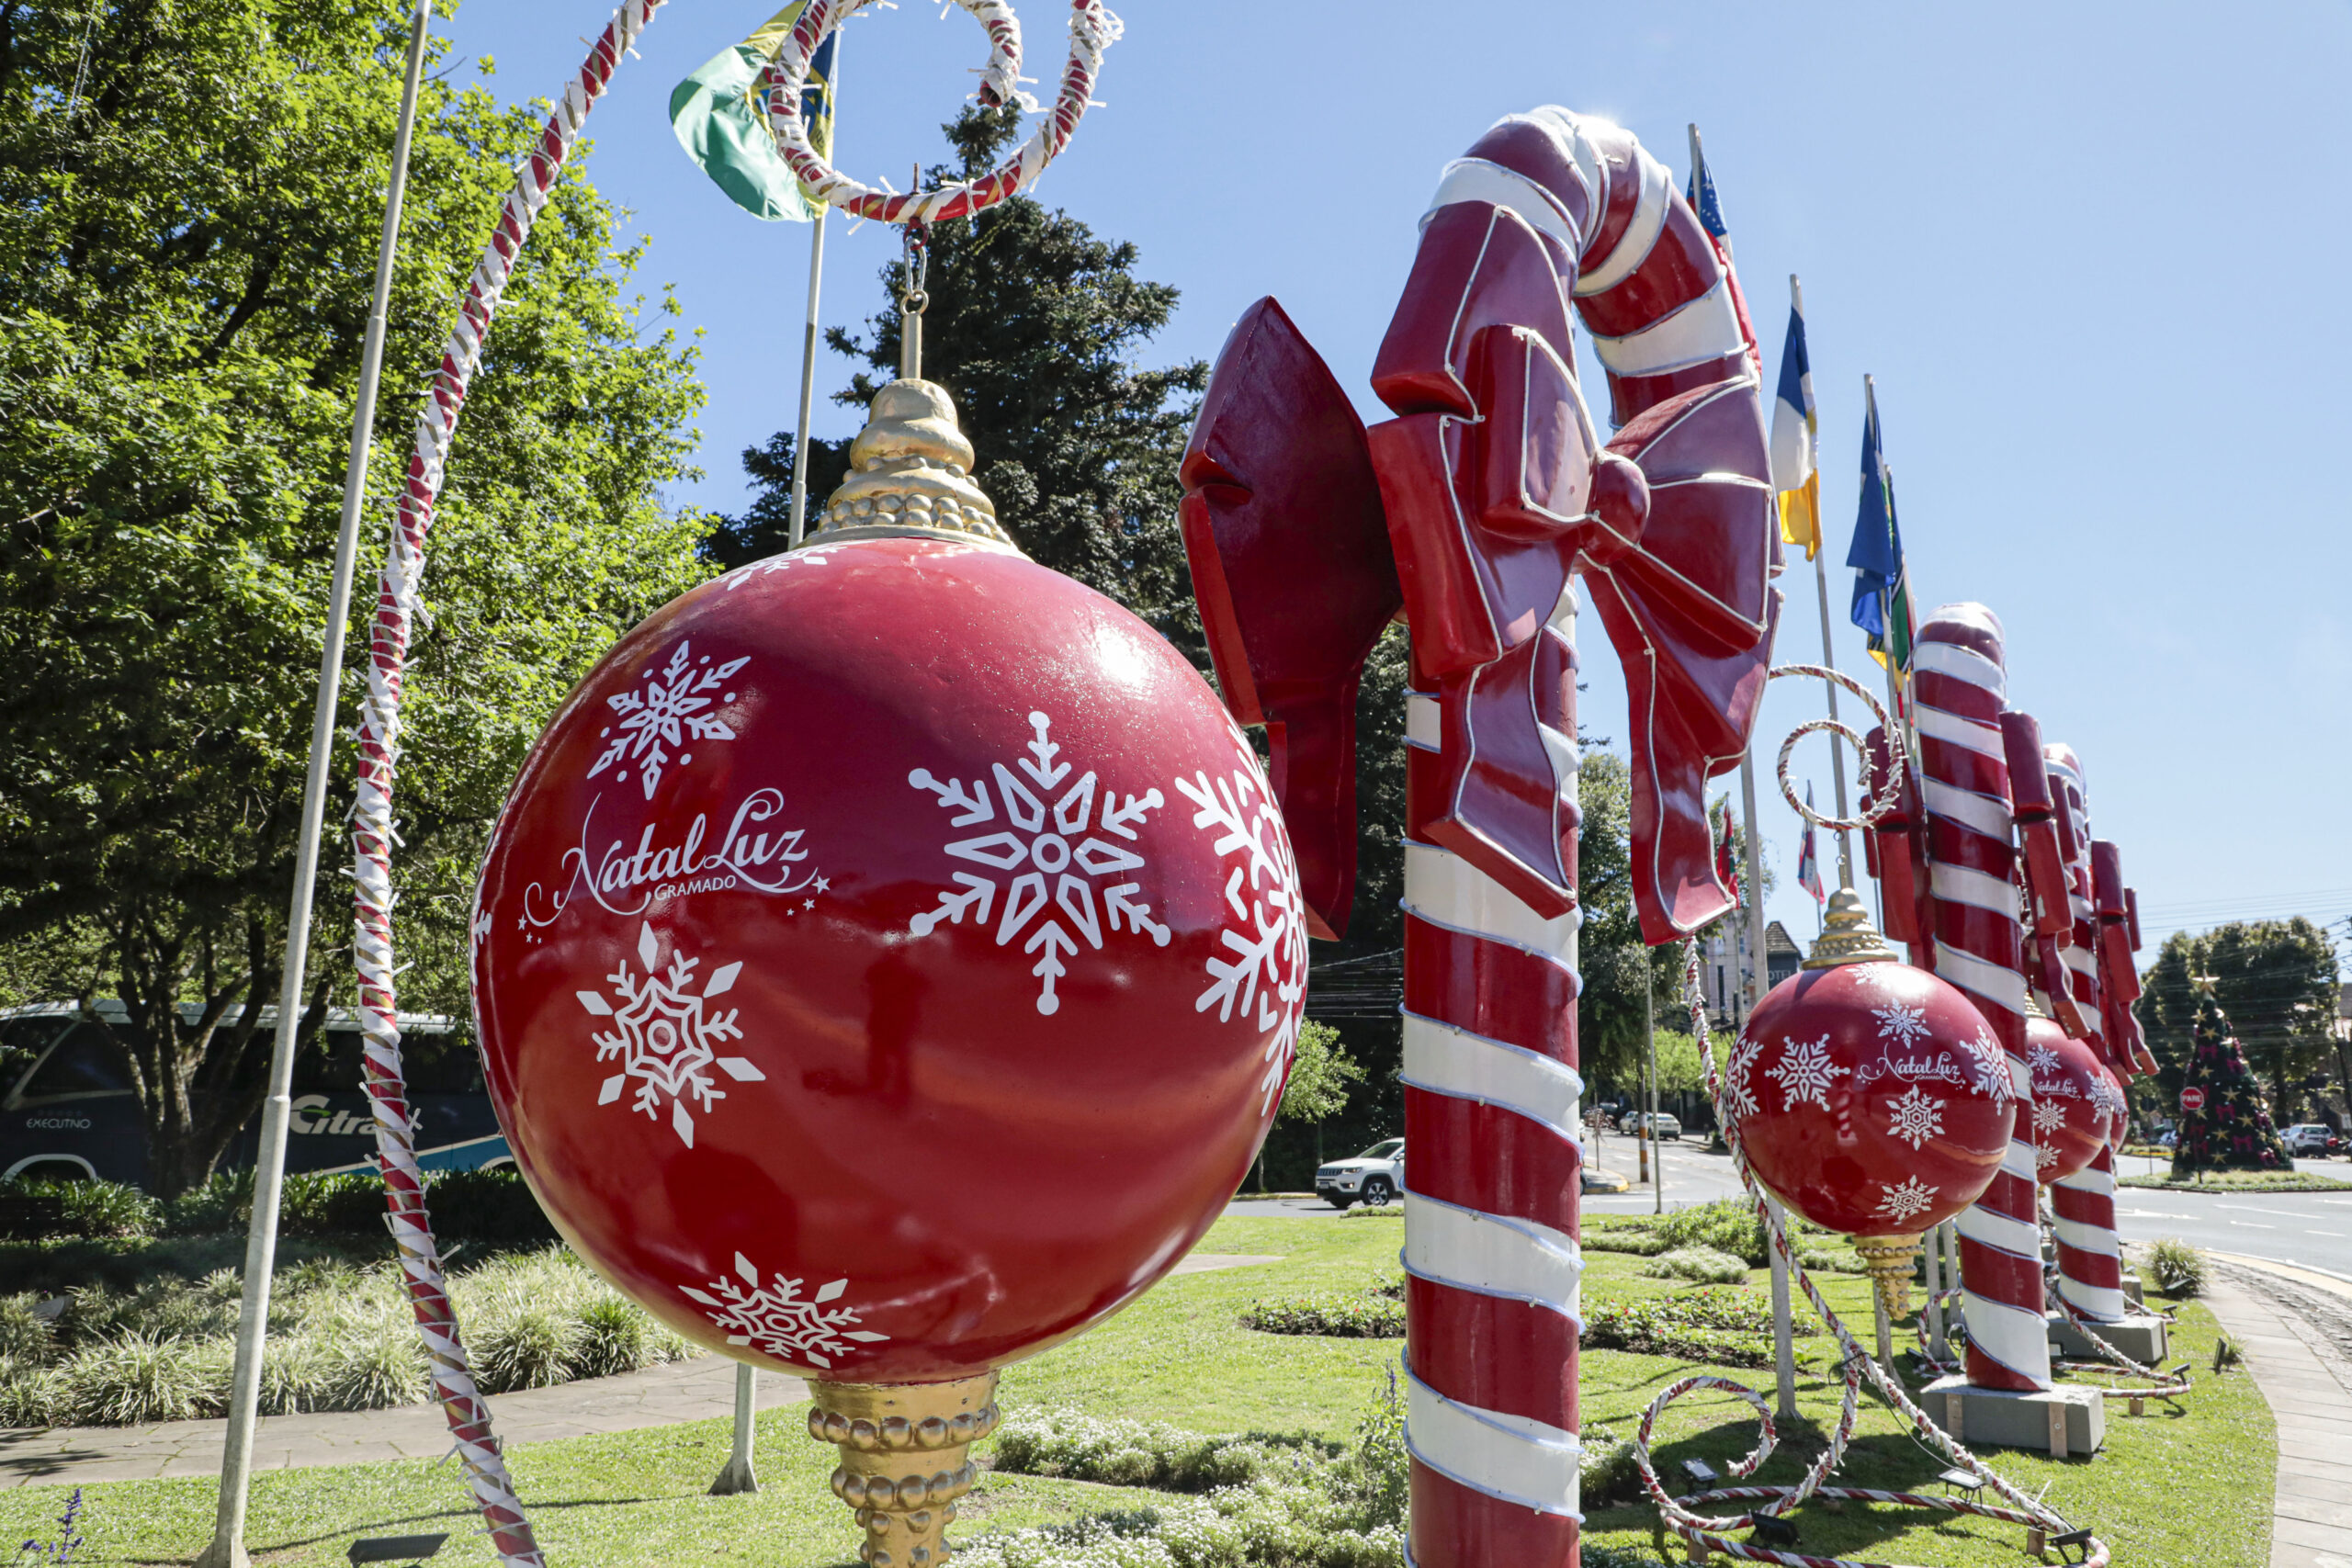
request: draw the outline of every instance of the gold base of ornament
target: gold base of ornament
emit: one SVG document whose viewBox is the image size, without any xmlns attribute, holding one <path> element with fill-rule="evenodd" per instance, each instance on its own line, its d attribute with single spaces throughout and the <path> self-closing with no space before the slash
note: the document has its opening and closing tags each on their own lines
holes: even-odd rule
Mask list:
<svg viewBox="0 0 2352 1568">
<path fill-rule="evenodd" d="M 998 1375 L 992 1371 L 977 1377 L 933 1383 L 865 1384 L 813 1381 L 808 1430 L 812 1438 L 839 1446 L 842 1461 L 831 1476 L 833 1492 L 854 1509 L 865 1536 L 858 1555 L 870 1568 L 938 1568 L 950 1555 L 944 1529 L 956 1517 L 956 1500 L 970 1490 L 976 1474 L 967 1456 L 969 1445 L 995 1430 L 1000 1418 L 994 1397 Z"/>
<path fill-rule="evenodd" d="M 1898 1323 L 1909 1316 L 1908 1292 L 1914 1262 L 1922 1253 L 1922 1235 L 1857 1236 L 1853 1243 L 1868 1271 L 1890 1321 Z"/>
</svg>

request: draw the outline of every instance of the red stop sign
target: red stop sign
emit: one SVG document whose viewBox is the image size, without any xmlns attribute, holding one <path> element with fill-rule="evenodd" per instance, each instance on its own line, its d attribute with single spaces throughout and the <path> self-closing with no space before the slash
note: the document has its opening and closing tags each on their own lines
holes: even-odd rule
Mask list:
<svg viewBox="0 0 2352 1568">
<path fill-rule="evenodd" d="M 2204 1089 L 2199 1087 L 2186 1087 L 2181 1092 L 2180 1102 L 2182 1110 L 2188 1112 L 2199 1111 L 2205 1107 L 2207 1096 Z"/>
</svg>

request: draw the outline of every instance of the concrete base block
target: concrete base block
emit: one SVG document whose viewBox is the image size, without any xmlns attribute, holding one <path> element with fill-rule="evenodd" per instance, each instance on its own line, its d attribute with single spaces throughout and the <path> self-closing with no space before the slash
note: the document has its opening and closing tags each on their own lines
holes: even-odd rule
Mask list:
<svg viewBox="0 0 2352 1568">
<path fill-rule="evenodd" d="M 2123 1292 L 2128 1302 L 2135 1307 L 2144 1305 L 2143 1284 L 2136 1275 L 2126 1273 L 2122 1282 Z"/>
<path fill-rule="evenodd" d="M 2153 1314 L 2133 1314 L 2116 1323 L 2095 1325 L 2093 1332 L 2122 1354 L 2145 1365 L 2159 1365 L 2168 1352 L 2165 1320 Z M 2059 1314 L 2051 1314 L 2049 1332 L 2051 1344 L 2055 1354 L 2073 1359 L 2094 1360 L 2104 1359 L 2083 1330 Z"/>
<path fill-rule="evenodd" d="M 1964 1374 L 1954 1374 L 1928 1384 L 1919 1400 L 1926 1413 L 1962 1443 L 1973 1448 L 1998 1446 L 2071 1455 L 2089 1455 L 2104 1445 L 2105 1403 L 2096 1390 L 2065 1386 L 2050 1391 L 2019 1393 L 1975 1388 L 1968 1385 Z"/>
</svg>

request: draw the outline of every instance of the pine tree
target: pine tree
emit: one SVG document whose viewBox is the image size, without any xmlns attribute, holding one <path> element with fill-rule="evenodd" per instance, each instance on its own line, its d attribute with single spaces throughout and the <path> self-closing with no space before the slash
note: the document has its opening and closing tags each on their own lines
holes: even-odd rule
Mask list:
<svg viewBox="0 0 2352 1568">
<path fill-rule="evenodd" d="M 2180 1179 L 2204 1171 L 2227 1169 L 2289 1170 L 2293 1167 L 2227 1015 L 2222 1010 L 2209 979 L 2199 986 L 2195 1025 L 2184 1075 L 2186 1088 L 2203 1090 L 2203 1104 L 2196 1110 L 2181 1109 L 2172 1175 Z"/>
<path fill-rule="evenodd" d="M 1178 290 L 1136 277 L 1136 247 L 1097 238 L 1086 223 L 1019 196 L 969 219 L 935 225 L 930 234 L 922 377 L 947 388 L 979 457 L 974 477 L 994 503 L 1000 522 L 1032 558 L 1127 605 L 1205 670 L 1207 662 L 1177 525 L 1178 468 L 1208 372 L 1203 360 L 1145 370 L 1133 357 L 1171 319 Z M 783 549 L 788 525 L 794 438 L 786 431 L 743 458 L 762 491 L 744 516 L 728 520 L 713 547 L 729 564 Z M 868 364 L 834 400 L 862 409 L 899 366 L 900 262 L 882 269 L 886 309 L 869 319 L 865 335 L 829 330 L 831 347 Z M 930 183 L 976 176 L 998 162 L 1021 130 L 1017 108 L 969 108 L 944 130 L 959 164 L 930 170 Z M 845 474 L 847 442 L 811 441 L 810 513 Z"/>
</svg>

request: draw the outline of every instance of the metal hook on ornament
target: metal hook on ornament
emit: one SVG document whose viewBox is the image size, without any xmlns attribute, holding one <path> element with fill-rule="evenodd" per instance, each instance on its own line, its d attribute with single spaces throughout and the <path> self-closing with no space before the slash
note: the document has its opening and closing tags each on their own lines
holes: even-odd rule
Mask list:
<svg viewBox="0 0 2352 1568">
<path fill-rule="evenodd" d="M 1785 801 L 1807 822 L 1834 831 L 1868 830 L 1893 809 L 1899 796 L 1892 788 L 1872 793 L 1876 778 L 1870 750 L 1863 737 L 1838 719 L 1811 719 L 1790 733 L 1781 745 L 1776 763 L 1776 776 Z M 1848 819 L 1822 814 L 1800 799 L 1789 775 L 1789 761 L 1795 746 L 1804 736 L 1818 732 L 1842 738 L 1859 752 L 1861 770 L 1857 787 L 1869 805 L 1856 818 Z M 1864 703 L 1887 738 L 1889 769 L 1898 778 L 1906 767 L 1907 754 L 1901 727 L 1891 722 L 1883 705 L 1867 687 L 1836 669 L 1807 664 L 1773 667 L 1767 679 L 1805 675 L 1836 682 Z"/>
<path fill-rule="evenodd" d="M 922 317 L 930 302 L 927 286 L 929 225 L 919 219 L 908 220 L 903 231 L 903 288 L 899 299 L 901 305 L 901 348 L 899 378 L 913 381 L 921 378 L 922 347 Z"/>
</svg>

